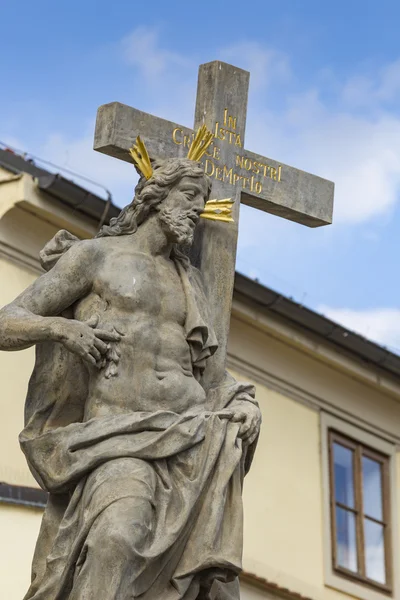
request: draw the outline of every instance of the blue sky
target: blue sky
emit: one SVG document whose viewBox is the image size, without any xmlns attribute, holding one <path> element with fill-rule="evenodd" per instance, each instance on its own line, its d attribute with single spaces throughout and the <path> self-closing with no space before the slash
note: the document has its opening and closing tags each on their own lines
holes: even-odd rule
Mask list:
<svg viewBox="0 0 400 600">
<path fill-rule="evenodd" d="M 242 207 L 237 266 L 238 270 L 291 297 L 400 352 L 400 326 L 398 261 L 400 257 L 400 39 L 399 34 L 400 4 L 393 0 L 354 0 L 326 2 L 306 0 L 271 2 L 267 0 L 240 1 L 150 2 L 89 0 L 64 2 L 3 0 L 0 9 L 1 50 L 0 61 L 0 140 L 92 178 L 109 188 L 120 207 L 131 200 L 135 176 L 131 166 L 92 151 L 94 120 L 98 105 L 116 100 L 192 127 L 198 64 L 219 58 L 251 71 L 246 147 L 269 157 L 333 180 L 336 186 L 334 225 L 314 230 Z"/>
</svg>

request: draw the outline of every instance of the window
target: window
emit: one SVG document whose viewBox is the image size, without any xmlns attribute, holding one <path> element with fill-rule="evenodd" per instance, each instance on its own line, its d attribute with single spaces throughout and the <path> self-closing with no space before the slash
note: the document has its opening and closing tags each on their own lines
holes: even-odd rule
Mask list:
<svg viewBox="0 0 400 600">
<path fill-rule="evenodd" d="M 334 571 L 343 576 L 383 591 L 390 592 L 392 585 L 391 561 L 389 481 L 389 457 L 374 450 L 363 444 L 330 429 L 329 434 L 329 454 L 332 557 Z"/>
</svg>

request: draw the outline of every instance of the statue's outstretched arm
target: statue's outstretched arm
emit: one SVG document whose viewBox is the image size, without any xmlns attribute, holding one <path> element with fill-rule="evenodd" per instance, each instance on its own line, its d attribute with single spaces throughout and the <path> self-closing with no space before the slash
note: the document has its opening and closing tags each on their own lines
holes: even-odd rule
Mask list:
<svg viewBox="0 0 400 600">
<path fill-rule="evenodd" d="M 116 334 L 97 329 L 97 320 L 94 316 L 89 322 L 85 323 L 57 316 L 79 299 L 88 294 L 92 287 L 92 275 L 97 260 L 96 251 L 91 240 L 77 243 L 66 252 L 52 269 L 40 277 L 11 303 L 0 310 L 0 350 L 21 350 L 41 342 L 49 340 L 63 343 L 68 349 L 93 365 L 99 364 L 101 357 L 107 350 L 107 341 L 119 341 L 120 337 Z"/>
</svg>

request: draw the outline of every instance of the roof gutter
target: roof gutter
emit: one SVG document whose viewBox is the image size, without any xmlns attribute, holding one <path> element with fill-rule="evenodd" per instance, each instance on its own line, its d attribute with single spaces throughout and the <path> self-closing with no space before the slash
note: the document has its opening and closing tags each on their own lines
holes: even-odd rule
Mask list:
<svg viewBox="0 0 400 600">
<path fill-rule="evenodd" d="M 248 303 L 256 304 L 260 310 L 277 316 L 297 326 L 322 338 L 328 342 L 357 356 L 362 362 L 374 365 L 395 376 L 400 378 L 400 356 L 360 335 L 349 330 L 318 313 L 258 283 L 239 273 L 236 273 L 234 291 L 239 300 L 241 296 Z"/>
<path fill-rule="evenodd" d="M 116 206 L 112 204 L 111 196 L 109 195 L 107 201 L 100 197 L 77 185 L 73 182 L 57 174 L 48 174 L 33 177 L 35 182 L 40 190 L 49 194 L 70 207 L 75 211 L 81 212 L 90 218 L 96 220 L 99 228 L 107 220 L 118 215 L 120 211 Z"/>
<path fill-rule="evenodd" d="M 74 210 L 83 214 L 91 219 L 96 221 L 98 227 L 119 214 L 120 209 L 112 203 L 111 195 L 107 190 L 107 200 L 91 192 L 59 174 L 54 174 L 46 170 L 36 166 L 34 162 L 25 159 L 21 156 L 12 152 L 0 149 L 0 166 L 13 173 L 17 174 L 26 173 L 32 176 L 38 189 L 49 194 Z"/>
</svg>

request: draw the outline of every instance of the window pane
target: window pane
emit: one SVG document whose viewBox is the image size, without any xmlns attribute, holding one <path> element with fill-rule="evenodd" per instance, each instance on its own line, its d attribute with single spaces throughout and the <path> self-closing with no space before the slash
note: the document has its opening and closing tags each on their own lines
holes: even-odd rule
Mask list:
<svg viewBox="0 0 400 600">
<path fill-rule="evenodd" d="M 366 572 L 367 577 L 375 581 L 383 584 L 386 582 L 385 569 L 384 533 L 384 527 L 367 519 L 364 519 L 365 539 L 365 550 Z"/>
<path fill-rule="evenodd" d="M 354 508 L 353 459 L 354 452 L 351 450 L 335 442 L 333 446 L 334 450 L 334 472 L 335 494 L 336 501 L 352 508 Z"/>
<path fill-rule="evenodd" d="M 378 462 L 367 457 L 363 456 L 362 460 L 363 478 L 363 491 L 364 513 L 378 520 L 383 520 L 382 493 L 382 479 L 381 464 Z"/>
<path fill-rule="evenodd" d="M 354 514 L 339 507 L 336 507 L 336 528 L 337 560 L 337 565 L 345 568 L 353 572 L 357 572 L 357 557 L 356 534 L 356 527 L 355 516 Z"/>
</svg>

